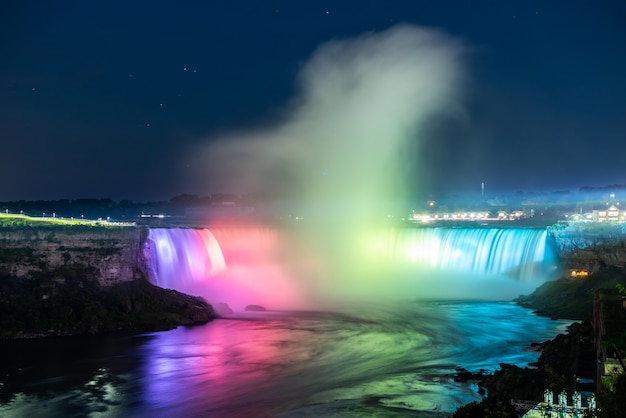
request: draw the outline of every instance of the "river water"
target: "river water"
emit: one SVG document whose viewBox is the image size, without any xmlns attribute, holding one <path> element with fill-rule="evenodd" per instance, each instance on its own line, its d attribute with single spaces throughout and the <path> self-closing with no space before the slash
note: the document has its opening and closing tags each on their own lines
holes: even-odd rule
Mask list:
<svg viewBox="0 0 626 418">
<path fill-rule="evenodd" d="M 135 335 L 117 335 L 0 342 L 2 353 L 0 364 L 0 417 L 344 417 L 447 416 L 459 406 L 480 398 L 475 384 L 454 382 L 455 367 L 492 371 L 502 362 L 523 366 L 537 359 L 538 353 L 529 349 L 529 343 L 551 339 L 571 322 L 548 320 L 510 302 L 422 301 L 348 307 L 341 312 L 244 312 L 197 327 L 182 327 L 170 331 Z"/>
</svg>

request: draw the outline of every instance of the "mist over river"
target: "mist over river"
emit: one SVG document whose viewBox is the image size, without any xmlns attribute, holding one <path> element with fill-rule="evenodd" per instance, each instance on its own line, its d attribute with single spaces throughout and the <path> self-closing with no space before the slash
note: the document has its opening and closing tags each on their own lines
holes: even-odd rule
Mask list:
<svg viewBox="0 0 626 418">
<path fill-rule="evenodd" d="M 244 312 L 197 327 L 183 327 L 170 331 L 136 335 L 114 335 L 0 342 L 3 354 L 0 364 L 0 416 L 15 417 L 277 417 L 334 416 L 338 417 L 447 416 L 459 406 L 480 398 L 475 385 L 453 381 L 456 366 L 473 371 L 493 371 L 502 362 L 524 366 L 537 359 L 539 353 L 529 350 L 529 343 L 551 339 L 571 322 L 548 320 L 510 302 L 418 301 L 400 303 L 346 307 L 342 313 L 322 312 Z"/>
</svg>

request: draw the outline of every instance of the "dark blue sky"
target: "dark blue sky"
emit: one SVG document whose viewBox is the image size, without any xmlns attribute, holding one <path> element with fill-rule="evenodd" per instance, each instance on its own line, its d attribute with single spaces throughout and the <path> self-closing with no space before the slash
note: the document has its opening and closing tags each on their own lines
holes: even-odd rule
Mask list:
<svg viewBox="0 0 626 418">
<path fill-rule="evenodd" d="M 180 193 L 209 194 L 221 191 L 218 179 L 196 179 L 194 150 L 225 132 L 269 124 L 296 95 L 296 75 L 319 45 L 333 39 L 351 38 L 369 31 L 382 31 L 401 23 L 435 28 L 464 43 L 464 79 L 457 114 L 433 121 L 414 158 L 423 174 L 418 188 L 421 193 L 478 193 L 484 180 L 487 192 L 557 190 L 626 182 L 626 4 L 622 1 L 445 1 L 250 1 L 88 1 L 6 1 L 0 3 L 0 200 L 94 197 L 141 200 L 167 199 Z"/>
</svg>

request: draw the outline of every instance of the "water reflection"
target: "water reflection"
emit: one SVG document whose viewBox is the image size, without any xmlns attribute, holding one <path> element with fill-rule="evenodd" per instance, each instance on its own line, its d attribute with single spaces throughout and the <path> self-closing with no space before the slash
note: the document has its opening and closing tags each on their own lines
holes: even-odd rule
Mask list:
<svg viewBox="0 0 626 418">
<path fill-rule="evenodd" d="M 74 337 L 13 341 L 0 341 L 3 355 L 0 362 L 0 416 L 19 417 L 94 416 L 102 416 L 124 410 L 127 403 L 132 403 L 124 389 L 132 379 L 130 377 L 140 366 L 143 360 L 137 353 L 137 349 L 153 336 L 131 336 L 118 335 L 99 337 Z"/>
<path fill-rule="evenodd" d="M 472 370 L 497 368 L 500 361 L 523 365 L 536 360 L 537 354 L 524 349 L 530 342 L 550 339 L 568 324 L 538 317 L 526 310 L 509 303 L 477 302 L 441 302 L 437 303 L 355 307 L 354 314 L 310 313 L 264 313 L 215 321 L 203 326 L 146 335 L 1 342 L 5 356 L 0 363 L 2 376 L 0 416 L 138 416 L 186 417 L 313 416 L 402 416 L 406 415 L 445 416 L 462 404 L 479 398 L 475 387 L 455 383 L 451 376 L 456 365 Z"/>
<path fill-rule="evenodd" d="M 147 360 L 141 372 L 146 377 L 143 399 L 145 406 L 160 412 L 172 411 L 172 415 L 182 410 L 187 417 L 201 411 L 218 415 L 229 413 L 244 414 L 257 411 L 260 406 L 269 414 L 286 407 L 283 400 L 270 392 L 281 380 L 294 373 L 311 358 L 311 347 L 315 346 L 311 331 L 299 327 L 298 321 L 291 317 L 266 318 L 243 320 L 236 319 L 216 321 L 201 328 L 182 328 L 159 336 L 141 348 Z"/>
</svg>

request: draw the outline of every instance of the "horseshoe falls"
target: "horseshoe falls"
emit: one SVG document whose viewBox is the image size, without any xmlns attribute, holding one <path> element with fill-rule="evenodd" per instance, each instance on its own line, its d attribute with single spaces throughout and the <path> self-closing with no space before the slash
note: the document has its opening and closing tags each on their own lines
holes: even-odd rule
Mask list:
<svg viewBox="0 0 626 418">
<path fill-rule="evenodd" d="M 286 228 L 258 227 L 216 227 L 199 229 L 179 228 L 155 228 L 150 230 L 147 248 L 151 281 L 160 286 L 202 296 L 212 303 L 224 302 L 238 310 L 250 304 L 259 304 L 272 309 L 336 309 L 344 303 L 405 299 L 445 299 L 509 300 L 524 292 L 528 292 L 553 276 L 557 269 L 557 257 L 548 242 L 546 230 L 514 228 L 375 228 L 359 231 L 353 237 L 324 234 L 325 240 L 314 239 Z"/>
</svg>

